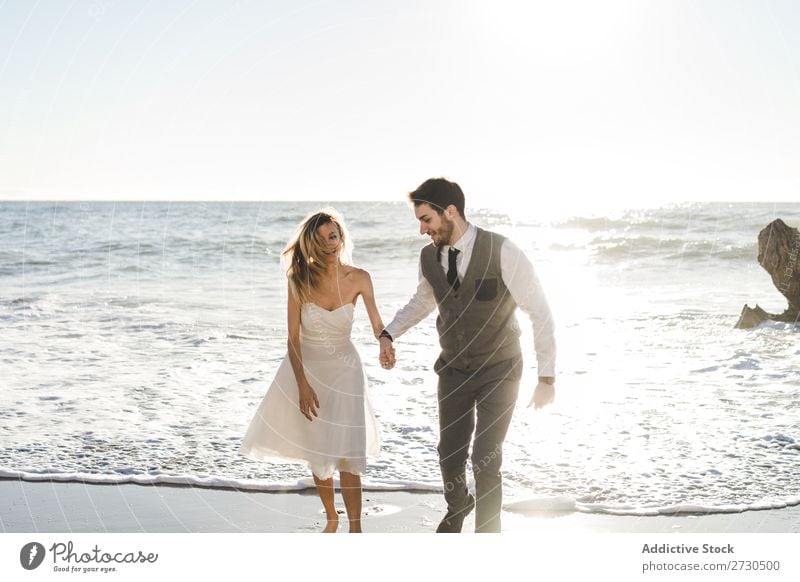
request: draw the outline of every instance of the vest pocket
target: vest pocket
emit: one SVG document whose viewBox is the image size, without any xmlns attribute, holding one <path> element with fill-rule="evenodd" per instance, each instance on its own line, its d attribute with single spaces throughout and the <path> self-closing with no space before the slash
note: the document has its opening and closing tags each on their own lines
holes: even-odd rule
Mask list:
<svg viewBox="0 0 800 582">
<path fill-rule="evenodd" d="M 497 278 L 489 278 L 487 279 L 477 279 L 475 282 L 475 296 L 478 301 L 490 301 L 495 299 L 497 295 Z"/>
</svg>

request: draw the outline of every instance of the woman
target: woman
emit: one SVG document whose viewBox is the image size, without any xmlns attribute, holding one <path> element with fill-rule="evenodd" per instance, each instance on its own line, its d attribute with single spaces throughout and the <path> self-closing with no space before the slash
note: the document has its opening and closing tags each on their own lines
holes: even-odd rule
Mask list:
<svg viewBox="0 0 800 582">
<path fill-rule="evenodd" d="M 343 222 L 334 212 L 314 213 L 303 221 L 282 255 L 288 281 L 288 352 L 249 426 L 240 449 L 241 454 L 260 460 L 286 459 L 306 462 L 310 468 L 327 517 L 326 533 L 335 532 L 338 527 L 338 515 L 335 508 L 333 474 L 337 468 L 351 533 L 361 533 L 361 474 L 366 470 L 366 456 L 376 456 L 379 450 L 379 433 L 366 390 L 366 378 L 359 355 L 350 338 L 355 304 L 359 296 L 363 298 L 376 339 L 385 326 L 376 306 L 370 274 L 350 264 L 350 244 Z M 390 368 L 394 362 L 383 359 L 383 367 Z"/>
</svg>

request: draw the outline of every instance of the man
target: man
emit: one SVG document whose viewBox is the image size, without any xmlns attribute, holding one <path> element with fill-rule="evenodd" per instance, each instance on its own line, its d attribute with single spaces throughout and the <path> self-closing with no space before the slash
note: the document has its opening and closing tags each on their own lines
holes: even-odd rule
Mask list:
<svg viewBox="0 0 800 582">
<path fill-rule="evenodd" d="M 421 250 L 418 290 L 381 334 L 381 361 L 385 368 L 394 366 L 393 341 L 438 308 L 437 326 L 442 351 L 433 368 L 438 375 L 438 400 L 440 437 L 437 449 L 448 511 L 436 531 L 460 533 L 464 517 L 476 507 L 475 532 L 499 532 L 501 528 L 502 480 L 500 471 L 503 444 L 518 395 L 522 366 L 520 332 L 515 313 L 519 306 L 532 322 L 539 380 L 530 404 L 539 409 L 554 400 L 555 341 L 551 313 L 531 263 L 515 244 L 501 235 L 477 227 L 466 220 L 464 195 L 458 184 L 441 178 L 428 180 L 408 196 L 420 225 L 420 234 L 431 236 L 431 243 Z M 468 492 L 465 469 L 473 432 L 472 467 L 475 478 L 477 501 Z"/>
</svg>

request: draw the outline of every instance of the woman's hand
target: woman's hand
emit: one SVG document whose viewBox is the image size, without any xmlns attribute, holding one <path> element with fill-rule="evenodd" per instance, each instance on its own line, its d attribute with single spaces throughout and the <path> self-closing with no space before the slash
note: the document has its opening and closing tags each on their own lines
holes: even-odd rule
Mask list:
<svg viewBox="0 0 800 582">
<path fill-rule="evenodd" d="M 304 385 L 299 388 L 299 404 L 301 413 L 310 421 L 313 421 L 312 413 L 314 417 L 318 416 L 317 410 L 320 406 L 318 398 L 314 390 L 307 384 Z"/>
<path fill-rule="evenodd" d="M 393 368 L 396 362 L 396 358 L 392 340 L 387 337 L 379 337 L 380 352 L 379 359 L 382 367 L 388 370 Z"/>
</svg>

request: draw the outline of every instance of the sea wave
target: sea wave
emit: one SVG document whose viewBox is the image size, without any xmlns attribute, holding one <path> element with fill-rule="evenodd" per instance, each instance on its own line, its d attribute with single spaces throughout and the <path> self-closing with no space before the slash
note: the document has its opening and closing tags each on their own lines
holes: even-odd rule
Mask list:
<svg viewBox="0 0 800 582">
<path fill-rule="evenodd" d="M 780 499 L 766 499 L 747 504 L 736 504 L 716 505 L 699 503 L 695 504 L 690 502 L 672 505 L 654 506 L 617 506 L 600 504 L 582 503 L 569 497 L 541 497 L 519 500 L 503 505 L 506 510 L 521 513 L 558 512 L 575 512 L 629 516 L 701 515 L 724 514 L 773 509 L 782 509 L 800 505 L 800 496 L 795 495 Z"/>
<path fill-rule="evenodd" d="M 512 496 L 504 505 L 505 510 L 521 514 L 538 513 L 568 513 L 575 512 L 624 516 L 706 515 L 738 513 L 772 509 L 782 509 L 800 505 L 800 495 L 788 495 L 781 499 L 765 499 L 745 504 L 715 504 L 686 502 L 678 504 L 658 506 L 636 505 L 613 505 L 581 502 L 569 496 L 541 496 L 525 498 Z M 45 471 L 17 471 L 0 467 L 0 479 L 11 479 L 32 482 L 50 481 L 116 485 L 129 484 L 198 487 L 240 491 L 277 492 L 301 492 L 315 489 L 316 485 L 311 477 L 285 483 L 248 479 L 237 479 L 198 475 L 180 474 L 176 475 L 109 473 L 61 473 Z M 378 480 L 364 479 L 362 485 L 363 491 L 395 491 L 429 493 L 442 493 L 442 488 L 439 482 L 403 480 Z"/>
<path fill-rule="evenodd" d="M 20 471 L 0 467 L 0 479 L 12 479 L 33 482 L 49 481 L 62 482 L 75 482 L 89 484 L 100 484 L 183 485 L 189 487 L 199 487 L 270 492 L 299 492 L 316 489 L 314 480 L 309 478 L 285 482 L 273 482 L 250 479 L 240 479 L 186 474 L 170 475 L 133 473 L 133 468 L 129 473 L 124 470 L 118 473 L 68 473 L 47 471 Z M 365 479 L 362 484 L 362 490 L 370 491 L 441 492 L 441 485 L 437 482 L 394 480 L 373 480 Z"/>
<path fill-rule="evenodd" d="M 733 241 L 712 241 L 692 239 L 643 236 L 613 236 L 604 235 L 593 239 L 590 243 L 590 247 L 596 256 L 605 259 L 622 259 L 636 257 L 660 256 L 660 258 L 671 260 L 700 259 L 727 260 L 736 261 L 746 259 L 754 259 L 757 254 L 757 244 L 738 244 Z"/>
</svg>

